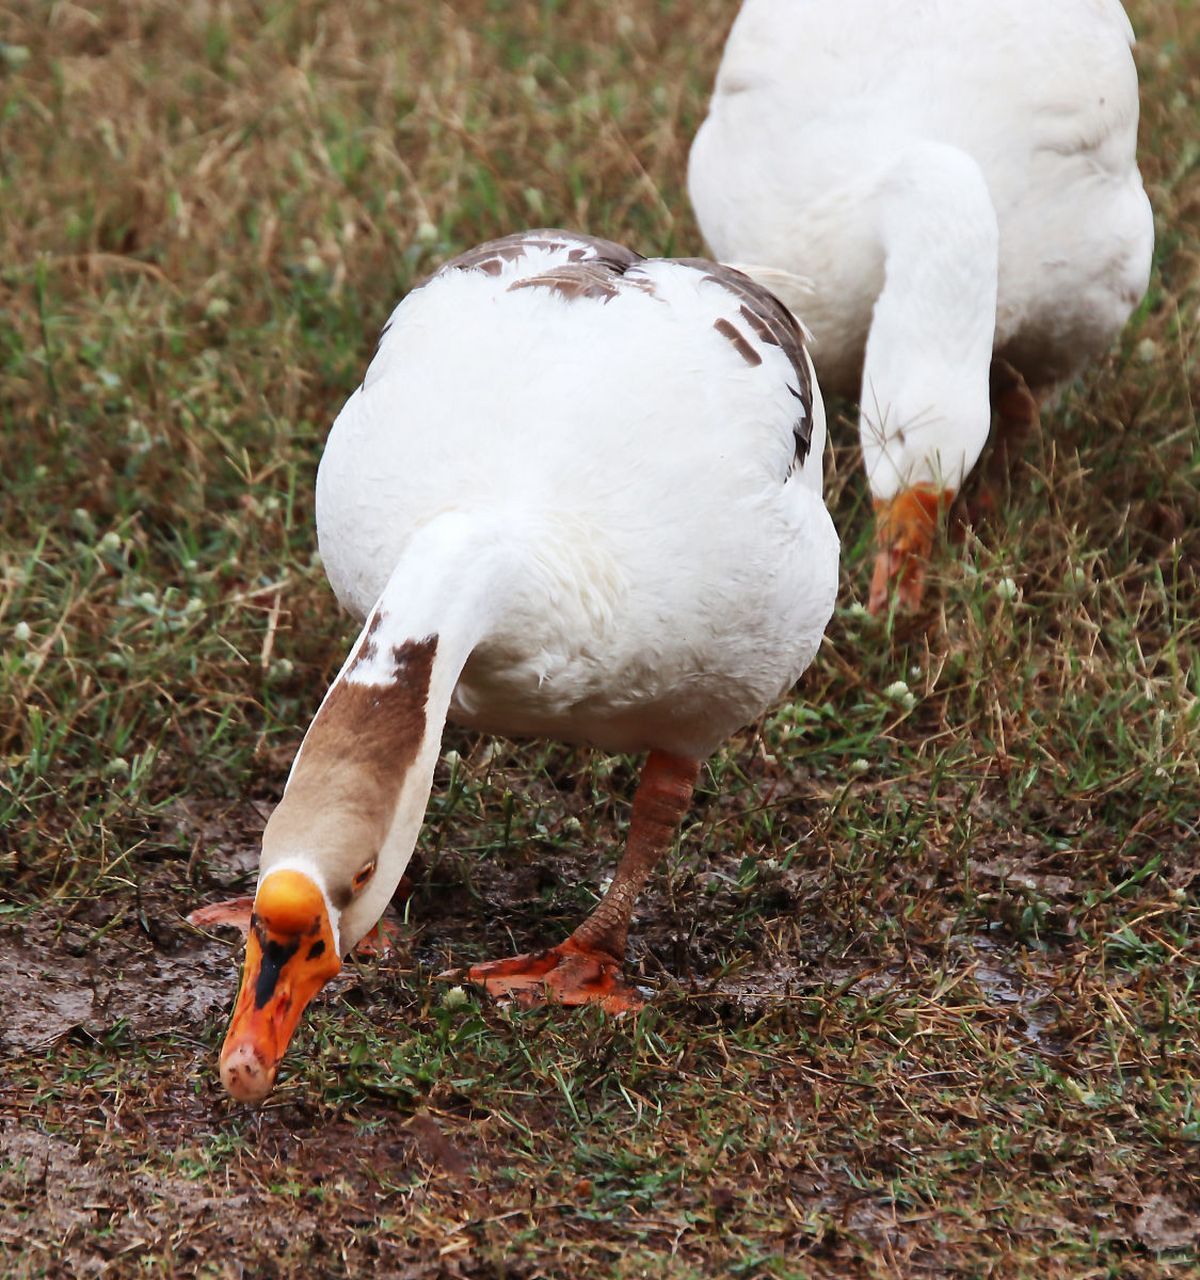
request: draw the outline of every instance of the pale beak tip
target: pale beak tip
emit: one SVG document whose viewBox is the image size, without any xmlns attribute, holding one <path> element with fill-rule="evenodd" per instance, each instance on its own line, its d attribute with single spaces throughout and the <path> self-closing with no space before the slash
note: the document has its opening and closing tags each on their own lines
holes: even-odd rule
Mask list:
<svg viewBox="0 0 1200 1280">
<path fill-rule="evenodd" d="M 239 1101 L 250 1103 L 260 1102 L 270 1093 L 275 1081 L 276 1067 L 264 1062 L 253 1042 L 243 1040 L 222 1054 L 220 1065 L 220 1074 L 223 1086 L 230 1095 Z"/>
</svg>

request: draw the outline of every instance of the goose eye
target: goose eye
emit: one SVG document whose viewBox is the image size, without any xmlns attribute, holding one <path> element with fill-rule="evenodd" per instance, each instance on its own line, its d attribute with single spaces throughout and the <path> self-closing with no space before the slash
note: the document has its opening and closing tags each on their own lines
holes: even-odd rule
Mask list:
<svg viewBox="0 0 1200 1280">
<path fill-rule="evenodd" d="M 355 893 L 361 891 L 366 885 L 374 874 L 376 867 L 376 861 L 373 859 L 362 867 L 355 875 L 352 882 L 353 889 Z"/>
</svg>

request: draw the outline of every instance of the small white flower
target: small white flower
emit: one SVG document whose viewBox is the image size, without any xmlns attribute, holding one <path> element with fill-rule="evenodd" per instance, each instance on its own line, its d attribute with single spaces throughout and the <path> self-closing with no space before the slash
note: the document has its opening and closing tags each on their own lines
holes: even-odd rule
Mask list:
<svg viewBox="0 0 1200 1280">
<path fill-rule="evenodd" d="M 183 611 L 187 614 L 194 614 L 200 612 L 204 607 L 202 599 L 193 595 L 187 601 Z"/>
<path fill-rule="evenodd" d="M 431 221 L 425 219 L 420 222 L 416 228 L 415 237 L 418 243 L 425 245 L 433 245 L 437 240 L 439 235 L 437 226 Z"/>
<path fill-rule="evenodd" d="M 101 553 L 109 553 L 119 551 L 122 545 L 122 540 L 119 534 L 112 530 L 104 534 L 97 544 L 97 550 Z"/>
<path fill-rule="evenodd" d="M 104 776 L 111 778 L 128 776 L 130 772 L 130 766 L 128 761 L 122 757 L 116 757 L 109 761 L 104 768 Z"/>
<path fill-rule="evenodd" d="M 151 610 L 158 608 L 158 599 L 156 595 L 153 591 L 148 590 L 140 593 L 135 597 L 135 602 L 144 608 Z"/>
<path fill-rule="evenodd" d="M 227 299 L 218 296 L 210 299 L 205 308 L 205 314 L 206 318 L 214 320 L 222 319 L 228 315 L 231 309 L 231 304 Z"/>
<path fill-rule="evenodd" d="M 607 893 L 613 882 L 613 877 L 609 876 L 602 879 L 601 880 L 598 887 L 601 894 Z"/>
<path fill-rule="evenodd" d="M 848 606 L 845 611 L 847 617 L 855 619 L 863 619 L 870 616 L 869 610 L 861 602 L 855 601 Z"/>
<path fill-rule="evenodd" d="M 907 711 L 911 710 L 915 705 L 916 699 L 906 682 L 898 680 L 888 686 L 884 691 L 884 697 L 890 701 L 894 702 L 901 706 Z"/>
<path fill-rule="evenodd" d="M 184 561 L 183 566 L 186 573 L 195 573 L 199 566 L 197 561 L 193 558 L 190 558 Z"/>
<path fill-rule="evenodd" d="M 458 769 L 462 762 L 462 758 L 460 754 L 457 750 L 451 749 L 444 753 L 443 759 L 448 768 L 452 771 Z"/>
<path fill-rule="evenodd" d="M 1004 577 L 998 581 L 995 588 L 996 594 L 1005 600 L 1010 601 L 1014 600 L 1018 597 L 1019 589 L 1017 583 L 1010 577 Z"/>
<path fill-rule="evenodd" d="M 869 761 L 864 758 L 857 758 L 851 762 L 849 768 L 851 773 L 860 775 L 866 773 L 870 767 Z"/>
<path fill-rule="evenodd" d="M 29 642 L 32 636 L 32 630 L 30 626 L 26 621 L 22 620 L 17 623 L 13 630 L 13 637 L 19 643 L 24 644 Z"/>
<path fill-rule="evenodd" d="M 442 1006 L 448 1010 L 460 1009 L 468 1003 L 468 996 L 463 986 L 454 986 L 445 991 L 441 1000 Z"/>
<path fill-rule="evenodd" d="M 149 430 L 140 419 L 134 417 L 127 420 L 125 429 L 127 439 L 134 451 L 140 454 L 149 451 L 154 442 Z"/>
<path fill-rule="evenodd" d="M 291 660 L 284 658 L 273 661 L 270 668 L 270 676 L 277 679 L 290 677 L 294 670 L 294 665 Z"/>
<path fill-rule="evenodd" d="M 24 66 L 29 60 L 31 56 L 29 48 L 23 45 L 0 43 L 0 60 L 9 70 L 17 70 Z"/>
<path fill-rule="evenodd" d="M 1160 352 L 1159 345 L 1153 338 L 1147 337 L 1138 342 L 1135 348 L 1135 356 L 1142 365 L 1152 365 L 1158 360 Z"/>
<path fill-rule="evenodd" d="M 568 816 L 561 825 L 561 831 L 565 834 L 574 836 L 582 833 L 582 824 L 578 818 L 574 816 Z"/>
</svg>

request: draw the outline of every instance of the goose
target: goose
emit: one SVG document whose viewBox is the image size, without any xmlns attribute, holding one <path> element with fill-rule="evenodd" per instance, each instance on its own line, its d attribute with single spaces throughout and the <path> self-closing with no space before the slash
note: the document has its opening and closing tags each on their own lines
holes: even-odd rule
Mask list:
<svg viewBox="0 0 1200 1280">
<path fill-rule="evenodd" d="M 243 909 L 247 935 L 242 981 L 219 1060 L 222 1084 L 239 1101 L 265 1098 L 304 1008 L 378 922 L 408 864 L 422 824 L 446 720 L 505 736 L 543 735 L 616 753 L 648 753 L 633 802 L 627 842 L 612 882 L 593 911 L 566 940 L 540 951 L 470 966 L 465 977 L 497 997 L 630 1011 L 641 999 L 620 973 L 634 900 L 677 832 L 704 757 L 788 690 L 813 659 L 834 606 L 840 546 L 822 497 L 825 414 L 800 327 L 769 293 L 736 271 L 702 260 L 646 259 L 615 243 L 560 230 L 532 230 L 484 244 L 448 262 L 395 308 L 364 378 L 335 421 L 317 471 L 316 512 L 320 555 L 338 601 L 364 625 L 304 736 L 280 801 L 265 826 L 255 898 Z M 201 924 L 230 913 L 219 905 L 192 915 Z"/>
<path fill-rule="evenodd" d="M 1148 287 L 1154 223 L 1135 160 L 1139 96 L 1130 22 L 1115 0 L 745 0 L 729 34 L 708 112 L 690 151 L 688 186 L 701 229 L 712 252 L 768 285 L 808 326 L 823 388 L 858 401 L 862 453 L 876 515 L 877 554 L 868 602 L 873 613 L 887 608 L 894 587 L 899 608 L 919 605 L 937 520 L 980 456 L 996 409 L 1000 465 L 1039 420 L 1039 401 L 1109 347 Z"/>
</svg>

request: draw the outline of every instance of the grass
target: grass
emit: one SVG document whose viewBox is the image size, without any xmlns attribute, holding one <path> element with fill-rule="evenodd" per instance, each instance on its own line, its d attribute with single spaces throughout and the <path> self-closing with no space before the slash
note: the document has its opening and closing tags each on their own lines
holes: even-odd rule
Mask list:
<svg viewBox="0 0 1200 1280">
<path fill-rule="evenodd" d="M 634 965 L 661 994 L 636 1021 L 455 1003 L 431 975 L 455 961 L 555 937 L 580 917 L 609 868 L 632 790 L 632 762 L 545 744 L 514 746 L 451 733 L 421 847 L 427 867 L 400 953 L 357 970 L 312 1011 L 270 1106 L 252 1113 L 220 1096 L 213 1065 L 235 981 L 233 951 L 195 938 L 180 915 L 252 879 L 257 837 L 303 728 L 350 641 L 313 554 L 312 483 L 323 436 L 397 297 L 453 251 L 524 224 L 576 225 L 656 254 L 701 250 L 682 183 L 733 3 L 262 3 L 244 7 L 109 1 L 13 10 L 0 48 L 0 842 L 0 1203 L 0 1242 L 9 1275 L 516 1276 L 1185 1276 L 1200 1268 L 1200 983 L 1197 979 L 1200 867 L 1200 439 L 1195 414 L 1200 296 L 1200 10 L 1133 0 L 1143 94 L 1141 157 L 1159 228 L 1153 283 L 1119 348 L 1053 405 L 998 527 L 939 558 L 935 616 L 920 627 L 865 618 L 869 511 L 846 413 L 830 461 L 830 501 L 845 544 L 842 599 L 826 644 L 795 698 L 714 758 L 677 854 L 647 893 L 632 941 Z"/>
</svg>

